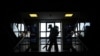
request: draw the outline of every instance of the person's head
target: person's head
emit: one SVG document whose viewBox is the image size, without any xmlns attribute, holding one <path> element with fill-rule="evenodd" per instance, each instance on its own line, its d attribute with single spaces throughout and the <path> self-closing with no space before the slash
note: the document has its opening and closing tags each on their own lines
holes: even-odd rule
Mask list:
<svg viewBox="0 0 100 56">
<path fill-rule="evenodd" d="M 52 24 L 51 26 L 50 24 L 48 28 L 52 28 Z"/>
</svg>

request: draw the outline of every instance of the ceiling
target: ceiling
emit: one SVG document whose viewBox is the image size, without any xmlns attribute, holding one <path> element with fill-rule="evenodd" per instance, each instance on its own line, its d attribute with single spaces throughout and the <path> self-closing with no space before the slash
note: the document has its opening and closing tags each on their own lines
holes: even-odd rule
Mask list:
<svg viewBox="0 0 100 56">
<path fill-rule="evenodd" d="M 30 15 L 28 14 L 32 13 L 36 13 L 38 15 L 37 19 L 62 19 L 66 17 L 64 17 L 66 13 L 73 13 L 73 14 L 72 18 L 76 18 L 80 16 L 80 13 L 78 12 L 22 12 L 24 13 L 20 13 L 20 15 L 22 19 L 27 19 L 25 18 L 30 19 L 35 19 L 28 16 Z"/>
<path fill-rule="evenodd" d="M 70 1 L 72 0 L 68 1 L 55 1 L 57 2 L 53 1 L 46 1 L 48 0 L 45 1 L 41 0 L 40 2 L 39 0 L 33 1 L 35 0 L 30 1 L 17 0 L 15 1 L 16 0 L 9 2 L 10 1 L 5 1 L 8 2 L 5 7 L 6 7 L 7 11 L 6 9 L 6 17 L 7 19 L 5 20 L 10 21 L 10 19 L 15 19 L 13 20 L 23 18 L 29 18 L 28 14 L 31 13 L 35 12 L 36 13 L 39 15 L 39 19 L 51 19 L 52 17 L 52 19 L 56 18 L 54 19 L 63 18 L 64 14 L 67 12 L 73 12 L 74 13 L 74 17 L 77 18 L 78 17 L 85 18 L 83 17 L 88 18 L 86 17 L 91 18 L 92 18 L 96 16 L 96 6 L 94 6 L 94 4 L 92 2 L 82 1 L 83 0 L 79 1 Z M 55 17 L 56 16 L 58 17 Z"/>
</svg>

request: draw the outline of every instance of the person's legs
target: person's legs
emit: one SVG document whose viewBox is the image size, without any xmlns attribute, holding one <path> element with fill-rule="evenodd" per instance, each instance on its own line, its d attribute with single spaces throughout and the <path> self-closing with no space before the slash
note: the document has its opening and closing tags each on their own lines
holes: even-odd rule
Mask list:
<svg viewBox="0 0 100 56">
<path fill-rule="evenodd" d="M 51 40 L 49 47 L 47 51 L 49 51 L 50 53 L 53 43 Z"/>
<path fill-rule="evenodd" d="M 55 49 L 55 51 L 58 52 L 58 45 L 56 39 L 54 43 Z"/>
</svg>

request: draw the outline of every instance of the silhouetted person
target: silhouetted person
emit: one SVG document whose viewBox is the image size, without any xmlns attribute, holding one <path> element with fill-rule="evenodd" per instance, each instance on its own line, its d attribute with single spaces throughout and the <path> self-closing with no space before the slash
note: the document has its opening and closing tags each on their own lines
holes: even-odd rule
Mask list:
<svg viewBox="0 0 100 56">
<path fill-rule="evenodd" d="M 57 41 L 57 37 L 59 33 L 58 31 L 58 27 L 56 26 L 55 25 L 53 29 L 52 25 L 49 25 L 50 31 L 49 39 L 50 43 L 48 50 L 50 52 L 53 45 L 54 45 L 56 53 L 57 51 L 58 53 L 58 48 Z"/>
<path fill-rule="evenodd" d="M 77 51 L 73 48 L 72 43 L 72 35 L 74 32 L 70 30 L 69 29 L 69 34 L 67 36 L 67 49 L 70 53 L 71 49 L 74 53 L 75 52 Z"/>
</svg>

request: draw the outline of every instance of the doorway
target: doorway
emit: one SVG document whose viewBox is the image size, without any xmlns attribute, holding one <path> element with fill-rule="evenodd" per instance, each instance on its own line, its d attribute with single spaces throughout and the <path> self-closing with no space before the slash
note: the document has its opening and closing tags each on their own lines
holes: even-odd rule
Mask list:
<svg viewBox="0 0 100 56">
<path fill-rule="evenodd" d="M 47 46 L 48 47 L 43 48 L 49 40 L 49 38 L 48 38 L 50 33 L 50 29 L 47 27 L 51 24 L 54 28 L 55 25 L 58 26 L 59 36 L 58 34 L 57 39 L 58 49 L 60 53 L 62 50 L 62 45 L 63 47 L 62 42 L 62 23 L 60 22 L 40 22 L 39 25 L 39 51 L 42 52 L 48 52 L 46 50 L 48 49 L 49 45 L 48 43 Z M 51 52 L 55 52 L 54 45 L 53 45 L 51 49 Z"/>
</svg>

